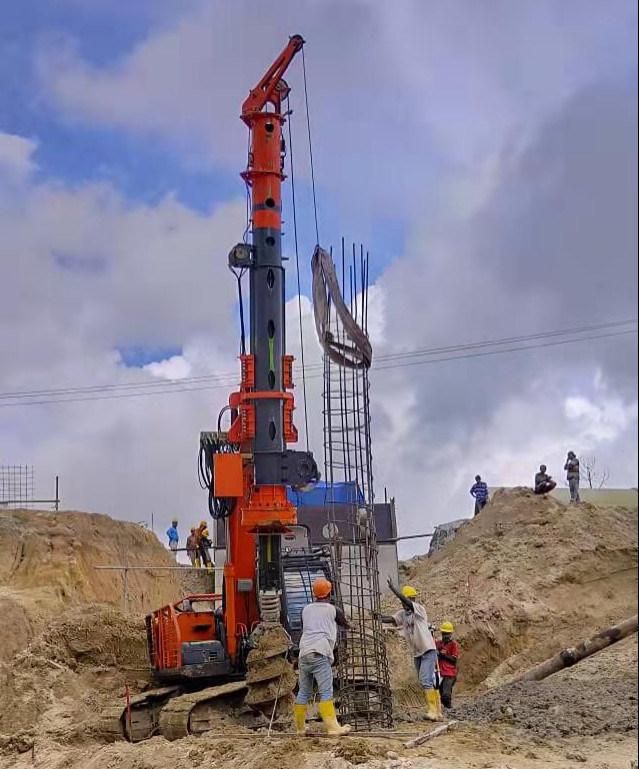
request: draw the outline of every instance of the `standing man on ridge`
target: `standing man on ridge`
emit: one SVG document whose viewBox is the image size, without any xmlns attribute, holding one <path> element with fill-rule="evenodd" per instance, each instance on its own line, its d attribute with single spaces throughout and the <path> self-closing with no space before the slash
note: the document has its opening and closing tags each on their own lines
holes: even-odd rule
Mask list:
<svg viewBox="0 0 639 769">
<path fill-rule="evenodd" d="M 483 507 L 487 504 L 489 497 L 487 484 L 483 482 L 480 475 L 476 475 L 474 484 L 471 488 L 469 493 L 475 500 L 475 505 L 474 516 L 477 516 Z"/>
<path fill-rule="evenodd" d="M 579 491 L 580 469 L 579 460 L 573 451 L 569 451 L 567 455 L 567 459 L 563 469 L 567 472 L 567 477 L 570 493 L 570 503 L 580 503 L 580 497 Z"/>
<path fill-rule="evenodd" d="M 171 526 L 167 529 L 166 534 L 168 538 L 168 546 L 177 561 L 177 554 L 179 539 L 179 535 L 177 527 L 179 522 L 175 519 L 172 520 Z"/>
</svg>

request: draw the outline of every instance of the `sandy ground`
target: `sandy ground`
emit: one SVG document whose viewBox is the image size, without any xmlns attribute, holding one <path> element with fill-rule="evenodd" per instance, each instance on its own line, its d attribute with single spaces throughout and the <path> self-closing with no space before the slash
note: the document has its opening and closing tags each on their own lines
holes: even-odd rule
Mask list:
<svg viewBox="0 0 639 769">
<path fill-rule="evenodd" d="M 192 767 L 215 769 L 347 769 L 354 766 L 366 769 L 533 769 L 564 767 L 585 767 L 589 769 L 630 769 L 631 761 L 637 758 L 636 734 L 599 737 L 564 738 L 550 742 L 507 725 L 485 726 L 461 723 L 452 733 L 438 737 L 428 745 L 406 750 L 402 741 L 390 737 L 383 739 L 366 739 L 354 736 L 340 739 L 318 738 L 269 738 L 265 735 L 236 738 L 208 734 L 198 738 L 190 737 L 170 743 L 159 736 L 139 745 L 120 743 L 108 745 L 86 744 L 79 746 L 46 742 L 24 752 L 0 757 L 0 769 L 27 769 L 35 766 L 41 769 L 186 769 Z"/>
<path fill-rule="evenodd" d="M 119 561 L 132 547 L 146 563 L 167 563 L 168 556 L 159 542 L 141 528 L 101 516 L 2 512 L 0 519 L 4 557 L 0 571 L 0 605 L 7 619 L 0 628 L 0 769 L 167 769 L 193 767 L 212 769 L 351 769 L 516 769 L 568 767 L 628 769 L 637 757 L 637 638 L 631 637 L 546 680 L 498 689 L 509 677 L 599 629 L 636 612 L 637 516 L 618 508 L 567 507 L 522 491 L 497 496 L 477 519 L 465 525 L 455 541 L 433 559 L 417 558 L 404 566 L 404 579 L 417 586 L 433 620 L 453 619 L 458 626 L 462 652 L 462 671 L 451 717 L 459 721 L 454 729 L 415 749 L 404 748 L 405 740 L 434 728 L 424 720 L 424 705 L 416 688 L 412 663 L 401 640 L 393 632 L 386 634 L 395 701 L 396 733 L 384 737 L 304 738 L 250 732 L 226 718 L 219 732 L 168 742 L 159 736 L 137 746 L 122 742 L 104 744 L 97 725 L 104 707 L 123 701 L 125 686 L 133 693 L 149 685 L 143 612 L 180 595 L 178 578 L 160 578 L 161 572 L 139 572 L 131 589 L 135 612 L 121 614 L 121 577 L 92 569 L 92 564 Z"/>
</svg>

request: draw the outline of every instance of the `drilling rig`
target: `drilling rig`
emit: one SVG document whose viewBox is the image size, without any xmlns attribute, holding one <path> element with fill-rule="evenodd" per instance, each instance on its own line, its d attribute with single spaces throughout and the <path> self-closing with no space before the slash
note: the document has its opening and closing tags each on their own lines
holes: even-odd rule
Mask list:
<svg viewBox="0 0 639 769">
<path fill-rule="evenodd" d="M 297 522 L 296 508 L 288 499 L 287 488 L 302 489 L 313 485 L 320 477 L 312 452 L 288 449 L 299 438 L 293 422 L 293 359 L 285 350 L 285 274 L 282 257 L 282 187 L 286 149 L 282 129 L 286 119 L 281 107 L 290 90 L 283 76 L 305 41 L 295 34 L 243 103 L 241 118 L 250 131 L 248 162 L 242 175 L 250 195 L 250 219 L 245 240 L 231 249 L 227 261 L 239 281 L 248 272 L 250 317 L 249 350 L 245 350 L 243 320 L 241 333 L 241 382 L 218 417 L 217 430 L 200 435 L 200 469 L 209 497 L 211 517 L 225 520 L 227 552 L 221 593 L 190 595 L 178 602 L 158 609 L 147 617 L 147 637 L 153 677 L 160 687 L 130 698 L 125 708 L 119 707 L 105 715 L 107 732 L 136 742 L 158 733 L 172 739 L 214 728 L 220 708 L 249 707 L 253 712 L 275 714 L 277 705 L 287 705 L 296 680 L 288 657 L 301 631 L 301 608 L 311 600 L 311 584 L 317 576 L 331 577 L 331 559 L 327 551 L 283 552 L 281 535 Z M 231 423 L 226 431 L 221 430 L 221 418 L 228 411 Z"/>
</svg>

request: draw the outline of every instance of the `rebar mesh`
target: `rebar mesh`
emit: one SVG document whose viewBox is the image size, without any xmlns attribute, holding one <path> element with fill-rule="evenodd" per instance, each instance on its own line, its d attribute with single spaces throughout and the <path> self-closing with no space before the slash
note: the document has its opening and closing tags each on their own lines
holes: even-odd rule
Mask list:
<svg viewBox="0 0 639 769">
<path fill-rule="evenodd" d="M 28 507 L 34 501 L 34 468 L 30 465 L 2 465 L 0 468 L 0 505 L 5 505 L 8 507 Z"/>
<path fill-rule="evenodd" d="M 377 545 L 374 514 L 374 500 L 369 403 L 369 378 L 367 368 L 345 368 L 337 365 L 324 355 L 324 452 L 330 537 L 337 575 L 337 596 L 350 620 L 352 629 L 341 636 L 338 645 L 339 713 L 343 722 L 351 724 L 354 730 L 392 727 L 392 701 L 387 658 L 380 617 L 380 598 Z M 367 331 L 368 309 L 368 253 L 353 245 L 348 254 L 342 238 L 340 259 L 334 259 L 343 297 L 353 317 L 363 330 Z M 329 327 L 334 340 L 348 347 L 349 341 L 334 308 L 330 306 Z M 335 484 L 348 483 L 349 497 L 345 502 L 336 502 Z"/>
</svg>

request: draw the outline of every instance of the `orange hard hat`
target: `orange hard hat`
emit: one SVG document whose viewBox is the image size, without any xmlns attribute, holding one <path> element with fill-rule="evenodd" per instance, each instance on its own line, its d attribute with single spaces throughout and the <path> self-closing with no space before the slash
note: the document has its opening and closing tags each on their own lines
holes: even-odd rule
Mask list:
<svg viewBox="0 0 639 769">
<path fill-rule="evenodd" d="M 319 599 L 327 598 L 330 594 L 332 589 L 332 585 L 330 581 L 322 577 L 320 577 L 314 580 L 312 588 L 314 596 Z"/>
</svg>

